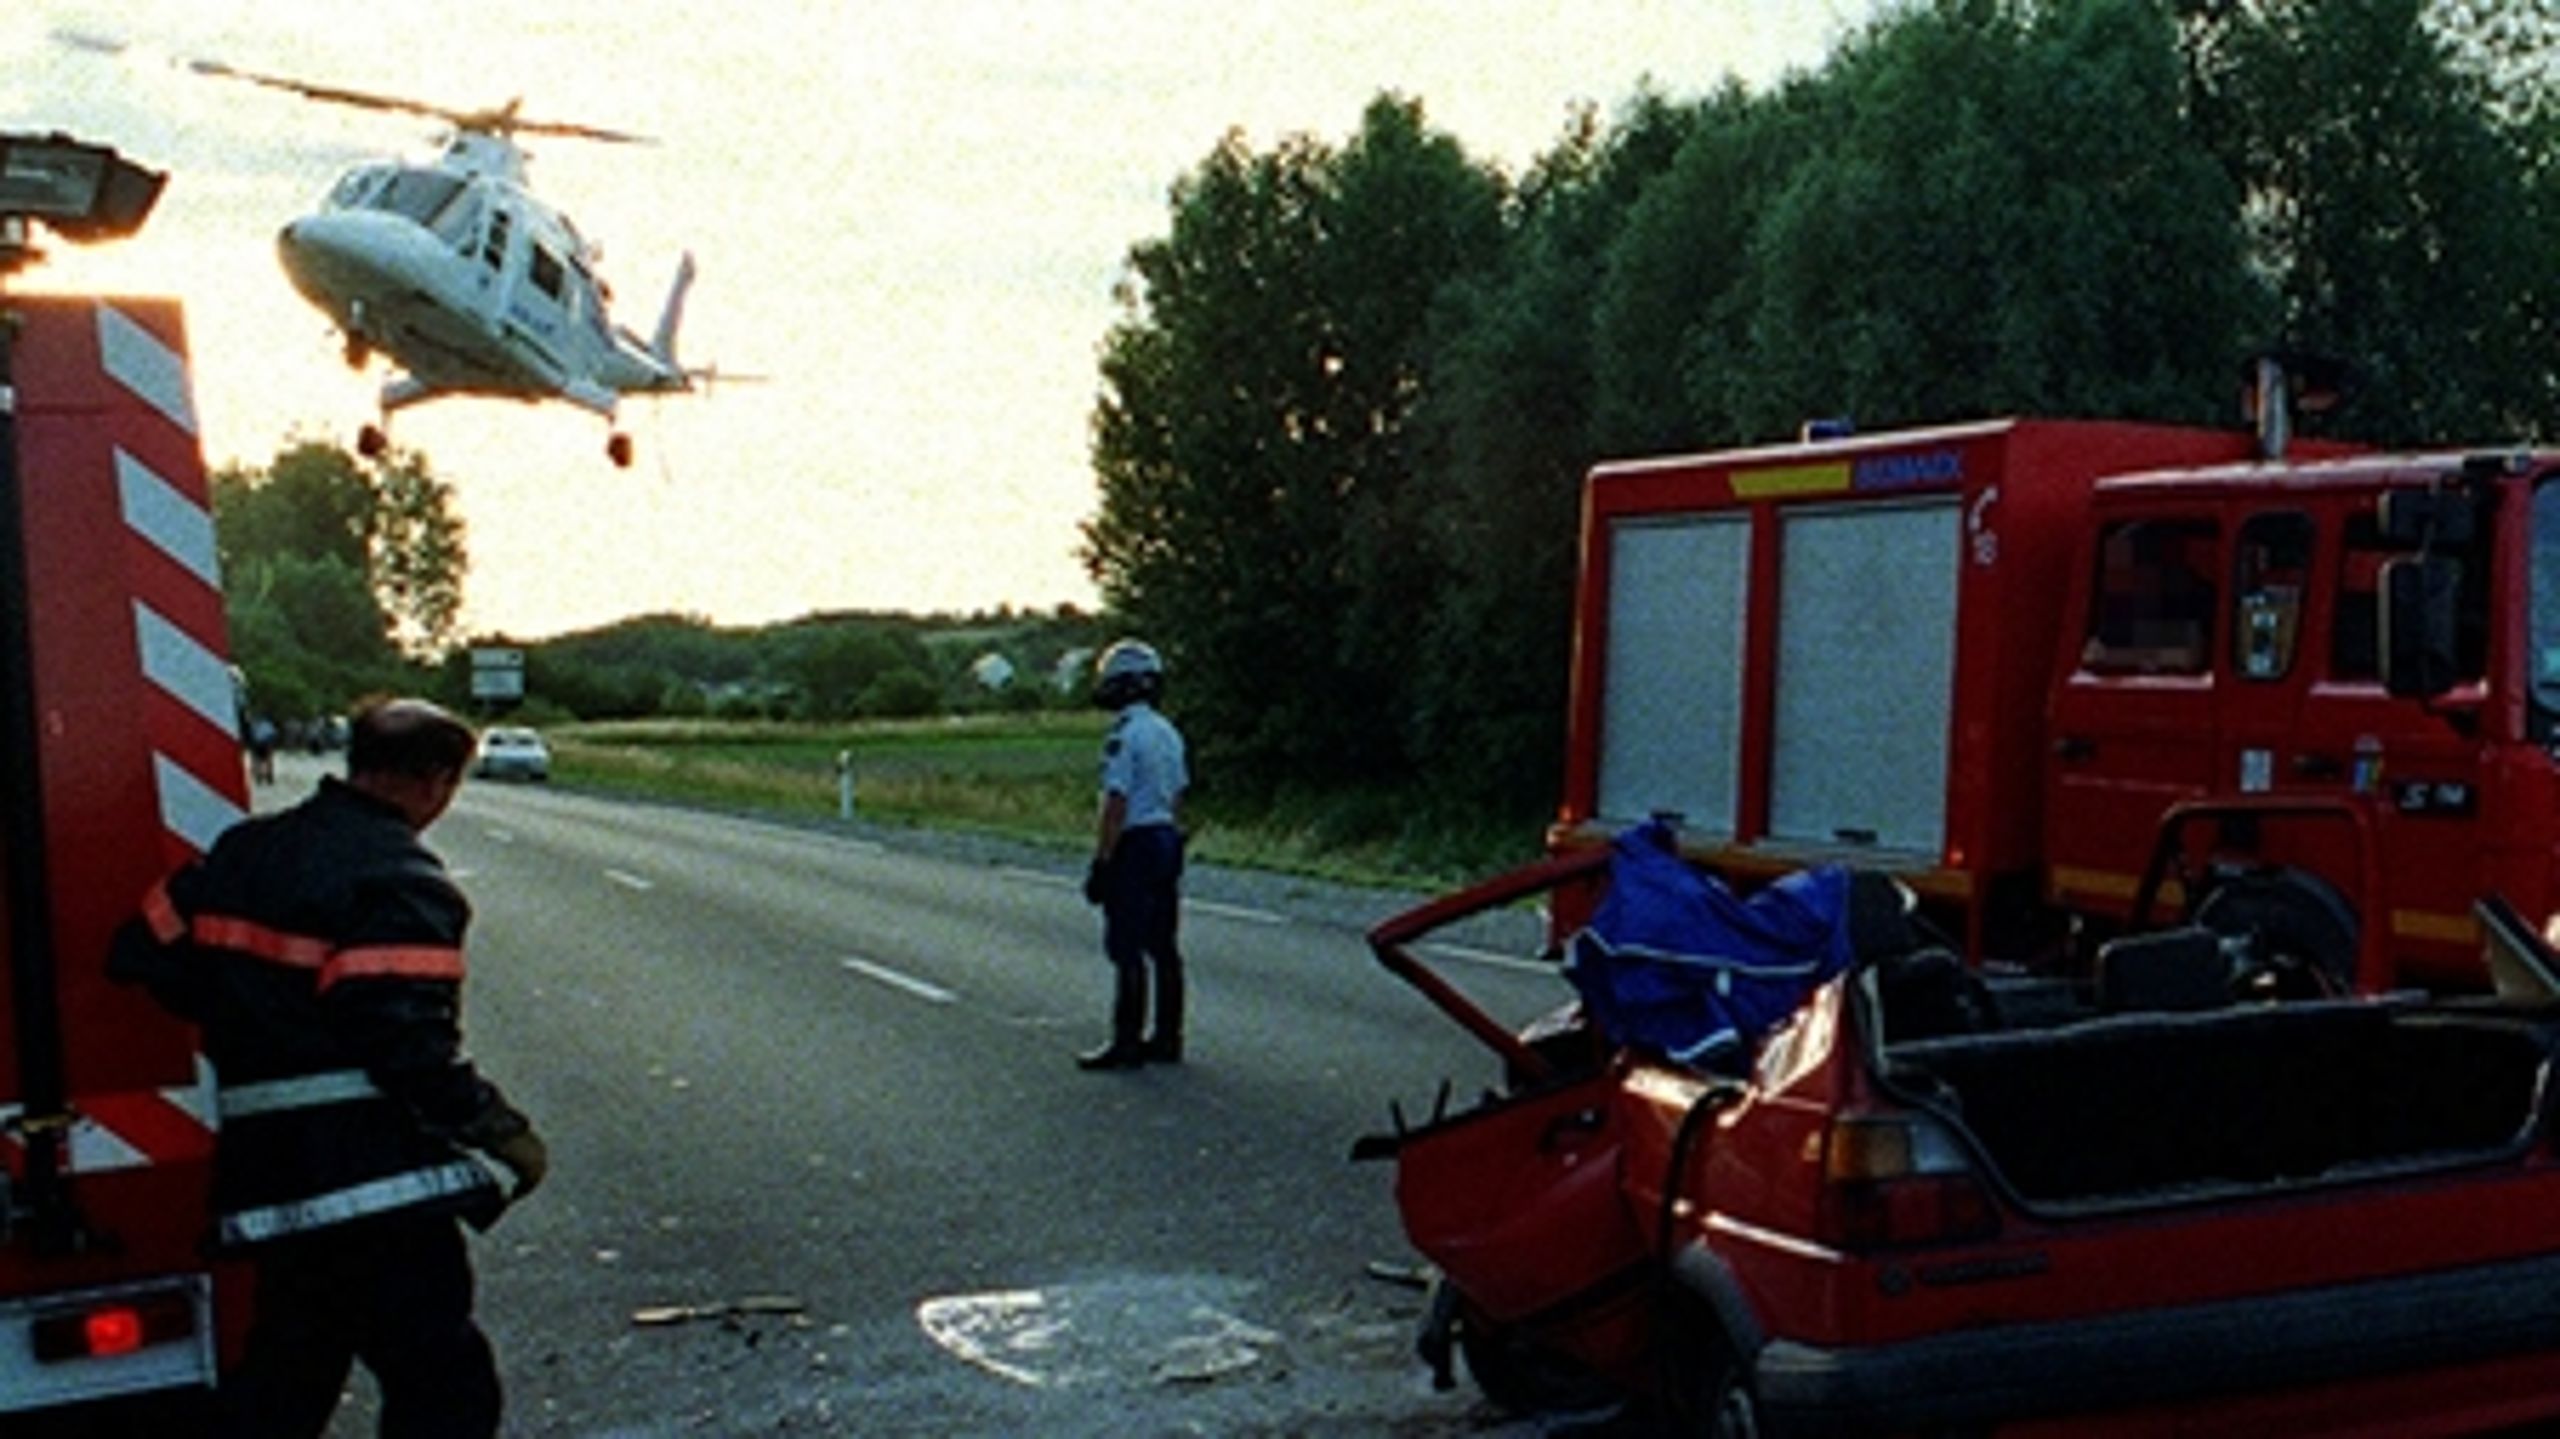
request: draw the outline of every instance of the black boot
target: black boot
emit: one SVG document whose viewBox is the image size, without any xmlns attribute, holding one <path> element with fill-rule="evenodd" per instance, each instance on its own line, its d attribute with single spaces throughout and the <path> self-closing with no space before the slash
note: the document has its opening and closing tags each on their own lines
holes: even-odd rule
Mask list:
<svg viewBox="0 0 2560 1439">
<path fill-rule="evenodd" d="M 1182 1060 L 1185 990 L 1182 963 L 1179 953 L 1168 944 L 1154 959 L 1153 970 L 1155 1003 L 1153 1036 L 1145 1042 L 1144 1049 L 1149 1062 L 1179 1064 Z"/>
<path fill-rule="evenodd" d="M 1145 1002 L 1144 975 L 1134 966 L 1118 966 L 1115 973 L 1112 1040 L 1107 1046 L 1078 1055 L 1078 1067 L 1089 1071 L 1137 1068 L 1146 1061 L 1146 1049 L 1140 1038 L 1144 1021 Z"/>
</svg>

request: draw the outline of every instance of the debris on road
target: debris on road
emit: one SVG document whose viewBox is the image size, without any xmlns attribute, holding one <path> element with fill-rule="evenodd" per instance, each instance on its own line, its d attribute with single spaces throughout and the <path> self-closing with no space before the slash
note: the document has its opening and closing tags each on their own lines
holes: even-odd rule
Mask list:
<svg viewBox="0 0 2560 1439">
<path fill-rule="evenodd" d="M 1388 1261 L 1373 1261 L 1367 1264 L 1365 1272 L 1369 1278 L 1415 1291 L 1427 1290 L 1436 1276 L 1437 1270 L 1428 1264 L 1412 1263 L 1399 1264 Z"/>
<path fill-rule="evenodd" d="M 635 1327 L 646 1328 L 669 1327 L 700 1321 L 735 1321 L 753 1317 L 780 1316 L 806 1323 L 806 1304 L 798 1298 L 785 1295 L 756 1295 L 732 1301 L 714 1301 L 706 1303 L 650 1306 L 633 1311 L 630 1322 Z"/>
</svg>

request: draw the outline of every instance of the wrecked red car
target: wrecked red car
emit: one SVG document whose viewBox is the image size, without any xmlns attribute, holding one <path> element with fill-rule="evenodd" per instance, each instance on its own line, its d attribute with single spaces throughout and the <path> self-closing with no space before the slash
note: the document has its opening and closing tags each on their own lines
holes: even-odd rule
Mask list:
<svg viewBox="0 0 2560 1439">
<path fill-rule="evenodd" d="M 1721 1434 L 2456 1434 L 2560 1416 L 2560 1165 L 2551 1131 L 2560 1012 L 2552 951 L 2495 898 L 2478 907 L 2497 994 L 2445 1000 L 2411 994 L 2266 1003 L 2243 986 L 2191 981 L 2224 956 L 2213 932 L 2178 928 L 2118 941 L 2079 979 L 1976 974 L 1919 935 L 1847 934 L 1852 953 L 1741 1053 L 1704 1066 L 1603 1031 L 1588 1001 L 1528 1033 L 1512 1033 L 1417 956 L 1416 941 L 1454 921 L 1599 872 L 1609 857 L 1584 853 L 1532 866 L 1387 920 L 1369 935 L 1376 956 L 1498 1056 L 1503 1080 L 1477 1104 L 1361 1141 L 1360 1155 L 1393 1158 L 1403 1225 L 1440 1276 L 1425 1355 L 1457 1349 L 1491 1398 L 1527 1409 L 1598 1388 L 1646 1399 L 1698 1432 Z"/>
</svg>

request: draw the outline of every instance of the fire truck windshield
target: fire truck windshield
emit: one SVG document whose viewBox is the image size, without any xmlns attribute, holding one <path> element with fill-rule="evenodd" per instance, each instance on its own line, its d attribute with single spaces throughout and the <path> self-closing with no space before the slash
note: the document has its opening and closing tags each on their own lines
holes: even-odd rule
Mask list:
<svg viewBox="0 0 2560 1439">
<path fill-rule="evenodd" d="M 2529 626 L 2533 692 L 2538 707 L 2547 712 L 2560 711 L 2560 475 L 2545 478 L 2535 489 L 2532 507 L 2531 610 Z"/>
</svg>

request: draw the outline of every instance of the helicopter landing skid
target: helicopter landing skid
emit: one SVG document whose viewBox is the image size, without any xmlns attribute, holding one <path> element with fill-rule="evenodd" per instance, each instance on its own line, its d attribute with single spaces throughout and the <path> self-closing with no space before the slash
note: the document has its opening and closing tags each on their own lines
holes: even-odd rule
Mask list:
<svg viewBox="0 0 2560 1439">
<path fill-rule="evenodd" d="M 388 451 L 390 443 L 388 434 L 382 426 L 367 423 L 357 432 L 356 447 L 358 455 L 367 460 L 378 460 Z M 609 435 L 605 449 L 607 457 L 617 469 L 631 468 L 635 454 L 634 442 L 629 434 L 617 431 Z"/>
</svg>

